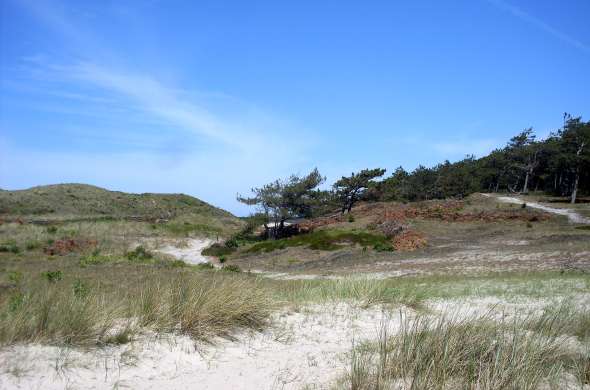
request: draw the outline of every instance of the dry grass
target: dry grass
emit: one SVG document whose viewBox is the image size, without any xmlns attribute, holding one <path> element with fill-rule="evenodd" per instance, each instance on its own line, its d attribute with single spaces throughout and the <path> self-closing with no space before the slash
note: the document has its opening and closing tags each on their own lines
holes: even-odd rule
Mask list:
<svg viewBox="0 0 590 390">
<path fill-rule="evenodd" d="M 400 389 L 536 389 L 543 385 L 552 387 L 574 377 L 580 386 L 588 382 L 588 353 L 568 348 L 566 330 L 574 330 L 587 324 L 585 319 L 573 311 L 559 309 L 551 314 L 547 312 L 538 319 L 515 319 L 507 321 L 499 321 L 488 316 L 464 319 L 444 315 L 437 318 L 426 316 L 404 320 L 398 333 L 390 337 L 383 329 L 376 344 L 360 346 L 354 349 L 348 374 L 341 382 L 342 386 L 355 390 Z M 532 324 L 535 332 L 529 331 Z"/>
<path fill-rule="evenodd" d="M 153 277 L 148 283 L 127 288 L 98 283 L 86 284 L 78 280 L 70 284 L 68 280 L 57 278 L 45 280 L 41 278 L 19 281 L 17 287 L 0 303 L 0 344 L 7 345 L 19 342 L 38 342 L 52 344 L 67 344 L 84 345 L 126 342 L 137 333 L 148 331 L 188 334 L 195 339 L 204 340 L 217 336 L 228 337 L 238 328 L 260 329 L 264 326 L 273 308 L 273 302 L 263 287 L 254 279 L 241 278 L 225 273 L 179 273 L 168 275 L 173 277 Z"/>
</svg>

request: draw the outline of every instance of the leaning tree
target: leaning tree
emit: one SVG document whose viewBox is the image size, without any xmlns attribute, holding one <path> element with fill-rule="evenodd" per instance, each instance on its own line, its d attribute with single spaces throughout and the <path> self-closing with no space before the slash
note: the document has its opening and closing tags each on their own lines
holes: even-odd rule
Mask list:
<svg viewBox="0 0 590 390">
<path fill-rule="evenodd" d="M 245 197 L 238 195 L 237 200 L 245 204 L 257 206 L 259 210 L 266 218 L 264 225 L 267 237 L 274 239 L 283 236 L 285 225 L 285 221 L 290 218 L 310 216 L 317 199 L 318 187 L 325 179 L 316 168 L 306 176 L 291 175 L 287 180 L 276 180 L 259 188 L 252 188 L 253 197 Z"/>
<path fill-rule="evenodd" d="M 348 177 L 343 177 L 333 185 L 334 190 L 341 201 L 341 211 L 342 215 L 346 211 L 350 212 L 354 204 L 362 195 L 364 191 L 368 188 L 371 181 L 375 178 L 382 176 L 386 170 L 379 168 L 374 169 L 365 169 L 357 173 L 353 173 Z"/>
</svg>

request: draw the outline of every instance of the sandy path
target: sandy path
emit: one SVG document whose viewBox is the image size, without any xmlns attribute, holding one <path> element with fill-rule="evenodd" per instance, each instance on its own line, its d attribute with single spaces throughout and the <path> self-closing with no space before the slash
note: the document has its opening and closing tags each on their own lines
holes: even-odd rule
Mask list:
<svg viewBox="0 0 590 390">
<path fill-rule="evenodd" d="M 524 204 L 526 203 L 527 207 L 539 209 L 549 213 L 560 215 L 567 216 L 570 222 L 574 223 L 585 224 L 590 224 L 590 218 L 584 217 L 573 210 L 569 209 L 555 208 L 547 206 L 534 202 L 526 202 L 518 198 L 514 197 L 502 196 L 496 197 L 487 193 L 482 195 L 489 197 L 494 197 L 498 200 L 505 203 Z"/>
<path fill-rule="evenodd" d="M 205 238 L 196 238 L 192 239 L 188 239 L 187 246 L 177 247 L 172 245 L 168 245 L 157 249 L 159 252 L 173 256 L 189 264 L 199 264 L 211 262 L 211 259 L 203 255 L 202 251 L 213 243 L 213 240 Z"/>
</svg>

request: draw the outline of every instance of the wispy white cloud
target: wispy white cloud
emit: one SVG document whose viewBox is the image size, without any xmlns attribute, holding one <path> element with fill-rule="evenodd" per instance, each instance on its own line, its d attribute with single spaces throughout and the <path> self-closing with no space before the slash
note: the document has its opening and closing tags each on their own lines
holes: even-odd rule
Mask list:
<svg viewBox="0 0 590 390">
<path fill-rule="evenodd" d="M 169 88 L 149 76 L 115 71 L 90 63 L 83 63 L 65 68 L 63 72 L 69 74 L 72 78 L 91 83 L 101 88 L 121 94 L 137 103 L 146 113 L 167 121 L 177 128 L 192 131 L 198 134 L 209 137 L 234 146 L 242 146 L 236 136 L 230 132 L 225 124 L 213 116 L 204 108 L 182 100 Z"/>
<path fill-rule="evenodd" d="M 587 44 L 552 26 L 518 7 L 510 4 L 503 0 L 486 0 L 498 8 L 507 12 L 529 24 L 536 27 L 557 38 L 570 45 L 586 52 L 590 52 L 590 46 Z"/>
<path fill-rule="evenodd" d="M 23 97 L 39 97 L 39 88 L 51 91 L 51 99 L 39 98 L 39 110 L 45 107 L 62 118 L 81 117 L 86 113 L 94 115 L 88 120 L 82 119 L 71 125 L 62 122 L 50 123 L 45 127 L 62 126 L 61 133 L 67 136 L 73 131 L 86 138 L 84 142 L 77 140 L 77 145 L 96 144 L 91 148 L 52 148 L 36 149 L 6 141 L 0 142 L 0 166 L 20 167 L 0 176 L 0 187 L 21 188 L 43 183 L 80 181 L 128 191 L 186 192 L 239 213 L 245 210 L 235 202 L 235 194 L 295 171 L 304 171 L 312 167 L 307 157 L 312 139 L 300 127 L 265 110 L 224 93 L 185 89 L 155 76 L 150 70 L 150 64 L 143 63 L 140 69 L 125 64 L 130 53 L 118 54 L 113 47 L 104 45 L 62 8 L 50 6 L 46 3 L 27 0 L 22 3 L 34 15 L 61 38 L 69 51 L 67 59 L 35 53 L 24 61 L 26 65 L 23 69 L 19 79 L 19 84 L 4 86 L 19 89 Z M 111 149 L 112 144 L 129 145 L 138 137 L 146 137 L 135 147 Z M 162 148 L 155 148 L 153 144 L 161 144 Z M 168 69 L 167 73 L 174 74 L 174 69 Z M 147 123 L 151 131 L 144 130 Z"/>
</svg>

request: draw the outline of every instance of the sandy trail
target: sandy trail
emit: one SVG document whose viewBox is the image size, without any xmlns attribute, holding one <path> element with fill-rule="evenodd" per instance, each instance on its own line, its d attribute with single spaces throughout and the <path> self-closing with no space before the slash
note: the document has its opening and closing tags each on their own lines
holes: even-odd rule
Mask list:
<svg viewBox="0 0 590 390">
<path fill-rule="evenodd" d="M 202 251 L 213 243 L 213 240 L 205 238 L 193 238 L 188 240 L 186 246 L 178 247 L 172 245 L 168 245 L 157 249 L 158 252 L 170 255 L 189 264 L 200 264 L 212 262 L 210 258 L 202 254 Z"/>
<path fill-rule="evenodd" d="M 547 206 L 534 202 L 526 202 L 520 199 L 515 197 L 501 196 L 497 197 L 489 194 L 482 194 L 485 196 L 490 197 L 494 197 L 498 200 L 505 203 L 525 204 L 529 207 L 539 209 L 549 213 L 560 215 L 567 216 L 570 222 L 574 223 L 585 224 L 590 224 L 590 218 L 587 218 L 574 211 L 575 210 L 567 209 L 555 208 Z"/>
</svg>

